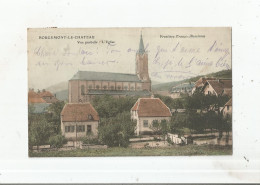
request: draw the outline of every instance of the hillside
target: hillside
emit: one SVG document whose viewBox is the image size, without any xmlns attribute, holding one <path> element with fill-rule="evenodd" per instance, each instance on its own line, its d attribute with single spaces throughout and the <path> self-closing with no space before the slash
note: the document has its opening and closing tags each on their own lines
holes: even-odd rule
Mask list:
<svg viewBox="0 0 260 185">
<path fill-rule="evenodd" d="M 67 82 L 62 82 L 51 86 L 46 88 L 46 90 L 47 90 L 53 93 L 59 92 L 65 90 L 69 89 L 68 88 L 68 82 L 66 81 Z"/>
<path fill-rule="evenodd" d="M 192 82 L 196 82 L 200 77 L 208 76 L 207 77 L 226 78 L 232 78 L 232 70 L 223 70 L 218 72 L 212 73 L 205 75 L 198 76 L 191 78 L 179 81 L 176 81 L 164 83 L 153 85 L 152 86 L 152 90 L 155 91 L 170 91 L 172 87 L 182 83 Z"/>
</svg>

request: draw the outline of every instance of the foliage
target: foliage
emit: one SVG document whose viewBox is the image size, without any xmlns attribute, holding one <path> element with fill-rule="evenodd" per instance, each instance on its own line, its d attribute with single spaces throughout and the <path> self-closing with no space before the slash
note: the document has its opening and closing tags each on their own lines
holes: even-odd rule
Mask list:
<svg viewBox="0 0 260 185">
<path fill-rule="evenodd" d="M 59 145 L 57 143 L 55 144 L 55 142 L 62 139 L 57 136 L 55 139 L 55 136 L 60 134 L 60 114 L 65 103 L 63 101 L 59 101 L 50 105 L 48 108 L 48 113 L 34 114 L 33 112 L 34 108 L 33 105 L 29 105 L 28 108 L 28 116 L 29 136 L 29 144 L 30 148 L 35 145 L 40 146 L 38 145 L 49 144 L 49 141 L 52 141 L 55 145 Z M 54 138 L 50 139 L 52 135 Z"/>
<path fill-rule="evenodd" d="M 131 109 L 135 103 L 137 101 L 138 97 L 128 97 L 130 96 L 125 97 L 115 98 L 112 96 L 106 95 L 102 95 L 104 96 L 96 96 L 93 101 L 92 104 L 98 113 L 101 118 L 111 118 L 117 116 L 117 114 L 119 114 L 125 112 L 125 111 L 130 112 Z"/>
<path fill-rule="evenodd" d="M 173 99 L 172 98 L 168 96 L 164 96 L 159 94 L 155 94 L 154 96 L 155 98 L 159 98 L 171 109 L 180 109 L 184 108 L 183 104 L 183 100 L 185 99 L 181 98 Z"/>
<path fill-rule="evenodd" d="M 49 138 L 53 133 L 52 124 L 50 124 L 47 120 L 40 116 L 37 120 L 36 118 L 32 120 L 29 126 L 29 144 L 30 148 L 35 145 L 37 146 L 45 144 L 48 144 Z"/>
<path fill-rule="evenodd" d="M 81 138 L 81 139 L 84 144 L 99 144 L 100 143 L 98 139 L 98 138 L 93 137 L 89 136 L 88 136 Z"/>
<path fill-rule="evenodd" d="M 51 146 L 51 147 L 60 148 L 67 142 L 64 136 L 60 135 L 56 135 L 52 136 L 49 138 L 49 142 Z"/>
<path fill-rule="evenodd" d="M 61 133 L 60 132 L 60 115 L 63 108 L 65 104 L 65 102 L 63 101 L 58 101 L 56 102 L 51 104 L 48 108 L 48 110 L 49 114 L 46 114 L 46 116 L 48 120 L 53 126 L 54 132 L 57 134 Z"/>
<path fill-rule="evenodd" d="M 120 113 L 114 117 L 106 118 L 102 119 L 100 123 L 100 125 L 98 131 L 99 138 L 101 142 L 109 146 L 117 146 L 126 147 L 129 145 L 129 141 L 130 137 L 134 135 L 134 134 L 136 123 L 130 120 L 130 112 L 128 111 L 126 112 Z"/>
</svg>

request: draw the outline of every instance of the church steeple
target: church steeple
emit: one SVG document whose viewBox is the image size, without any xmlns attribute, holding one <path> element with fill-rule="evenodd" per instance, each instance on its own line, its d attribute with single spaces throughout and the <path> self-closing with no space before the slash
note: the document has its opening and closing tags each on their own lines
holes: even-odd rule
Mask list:
<svg viewBox="0 0 260 185">
<path fill-rule="evenodd" d="M 141 33 L 139 47 L 139 48 L 137 52 L 137 53 L 142 54 L 146 53 L 145 52 L 143 41 L 142 35 L 142 31 Z"/>
<path fill-rule="evenodd" d="M 144 46 L 142 35 L 142 32 L 140 38 L 139 49 L 137 50 L 136 57 L 136 73 L 138 77 L 142 82 L 142 89 L 145 90 L 151 91 L 151 81 L 149 76 L 148 67 L 148 53 L 145 51 Z"/>
</svg>

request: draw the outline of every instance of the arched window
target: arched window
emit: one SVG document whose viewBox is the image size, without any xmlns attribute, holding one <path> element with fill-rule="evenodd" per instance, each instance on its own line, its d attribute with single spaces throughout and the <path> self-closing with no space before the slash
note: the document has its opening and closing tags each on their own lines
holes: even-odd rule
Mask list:
<svg viewBox="0 0 260 185">
<path fill-rule="evenodd" d="M 81 95 L 84 95 L 85 93 L 85 86 L 83 85 L 81 85 Z"/>
<path fill-rule="evenodd" d="M 110 86 L 110 89 L 113 90 L 114 90 L 114 86 Z"/>
<path fill-rule="evenodd" d="M 106 84 L 105 86 L 104 84 L 103 89 L 106 90 L 107 88 Z"/>
<path fill-rule="evenodd" d="M 120 90 L 121 88 L 121 86 L 118 86 L 117 89 Z"/>
<path fill-rule="evenodd" d="M 128 90 L 128 86 L 124 86 L 124 90 Z"/>
<path fill-rule="evenodd" d="M 96 85 L 96 89 L 99 89 L 101 87 L 98 85 Z"/>
<path fill-rule="evenodd" d="M 91 89 L 92 89 L 92 85 L 89 85 L 88 88 Z"/>
</svg>

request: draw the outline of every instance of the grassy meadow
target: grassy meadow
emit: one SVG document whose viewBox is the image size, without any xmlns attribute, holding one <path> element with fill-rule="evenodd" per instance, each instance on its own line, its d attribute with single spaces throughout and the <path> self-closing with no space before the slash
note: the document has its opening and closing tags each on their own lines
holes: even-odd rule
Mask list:
<svg viewBox="0 0 260 185">
<path fill-rule="evenodd" d="M 113 147 L 106 149 L 79 149 L 67 151 L 51 151 L 35 152 L 29 151 L 29 157 L 102 157 L 131 156 L 190 156 L 213 155 L 232 155 L 232 146 L 207 145 L 186 145 L 184 146 L 174 146 L 170 148 L 142 148 L 138 149 L 118 147 Z"/>
</svg>

